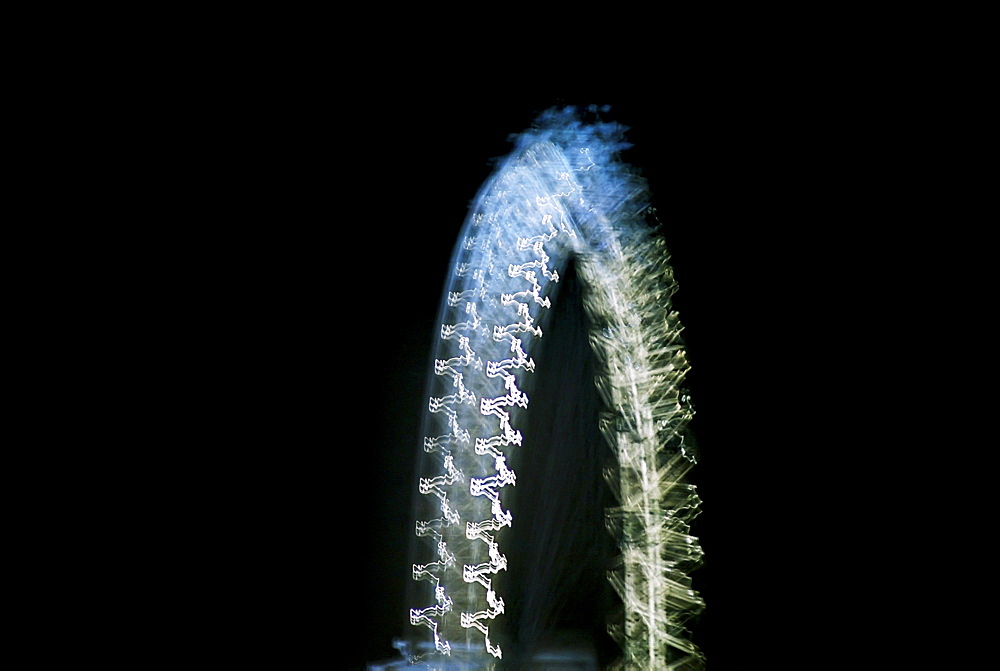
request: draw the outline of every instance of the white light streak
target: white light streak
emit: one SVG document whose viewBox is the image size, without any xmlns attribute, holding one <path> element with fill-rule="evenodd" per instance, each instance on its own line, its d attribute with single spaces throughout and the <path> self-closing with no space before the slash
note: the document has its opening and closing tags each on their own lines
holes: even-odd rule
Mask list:
<svg viewBox="0 0 1000 671">
<path fill-rule="evenodd" d="M 423 447 L 429 472 L 419 477 L 419 492 L 431 498 L 428 519 L 416 522 L 415 534 L 436 542 L 437 560 L 413 566 L 413 579 L 434 585 L 434 603 L 409 611 L 412 624 L 429 629 L 437 653 L 451 655 L 470 646 L 451 645 L 474 630 L 482 635 L 482 654 L 501 659 L 500 638 L 505 603 L 494 587 L 493 577 L 508 566 L 501 548 L 504 532 L 515 524 L 502 499 L 504 487 L 516 485 L 511 449 L 543 450 L 516 428 L 529 403 L 527 393 L 536 362 L 528 355 L 543 336 L 539 321 L 550 306 L 561 268 L 574 255 L 588 291 L 584 304 L 595 326 L 590 338 L 602 368 L 595 382 L 607 409 L 599 427 L 617 457 L 617 467 L 608 471 L 609 483 L 620 501 L 608 514 L 608 526 L 618 539 L 622 555 L 608 578 L 623 601 L 625 616 L 611 625 L 623 651 L 623 665 L 641 668 L 698 668 L 704 658 L 687 637 L 685 622 L 703 606 L 687 575 L 701 561 L 701 549 L 688 526 L 701 504 L 693 487 L 682 480 L 694 461 L 682 438 L 693 411 L 681 388 L 688 366 L 680 337 L 681 326 L 668 301 L 675 288 L 663 243 L 645 223 L 645 184 L 615 156 L 624 146 L 620 128 L 611 124 L 584 125 L 570 112 L 553 112 L 518 140 L 516 149 L 478 194 L 457 245 L 435 359 Z"/>
</svg>

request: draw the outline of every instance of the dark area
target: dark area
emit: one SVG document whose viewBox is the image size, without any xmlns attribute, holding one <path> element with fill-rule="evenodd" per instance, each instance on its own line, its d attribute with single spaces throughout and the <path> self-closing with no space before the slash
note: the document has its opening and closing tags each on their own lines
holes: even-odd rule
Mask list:
<svg viewBox="0 0 1000 671">
<path fill-rule="evenodd" d="M 513 642 L 508 668 L 524 668 L 519 664 L 548 642 L 569 637 L 583 638 L 593 646 L 602 665 L 611 661 L 621 652 L 607 633 L 608 620 L 618 600 L 605 576 L 615 555 L 615 542 L 605 527 L 605 508 L 616 504 L 601 474 L 612 455 L 598 429 L 597 419 L 601 405 L 594 381 L 595 361 L 588 339 L 589 321 L 583 309 L 582 287 L 573 262 L 562 275 L 551 313 L 542 327 L 545 332 L 530 395 L 531 403 L 524 427 L 525 445 L 512 454 L 519 482 L 510 493 L 511 511 L 517 522 L 504 548 L 509 562 L 508 572 L 498 576 L 498 587 L 504 594 Z"/>
</svg>

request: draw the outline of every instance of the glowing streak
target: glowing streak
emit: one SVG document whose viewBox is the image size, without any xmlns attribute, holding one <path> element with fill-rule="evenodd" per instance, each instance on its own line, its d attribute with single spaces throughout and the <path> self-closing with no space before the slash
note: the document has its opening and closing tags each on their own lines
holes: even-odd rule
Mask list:
<svg viewBox="0 0 1000 671">
<path fill-rule="evenodd" d="M 686 636 L 686 621 L 703 606 L 687 575 L 701 561 L 701 550 L 688 526 L 701 504 L 694 487 L 682 481 L 694 460 L 682 437 L 693 411 L 680 386 L 688 369 L 676 314 L 668 308 L 674 284 L 663 243 L 645 223 L 645 185 L 616 158 L 624 146 L 620 128 L 612 124 L 585 125 L 570 110 L 545 114 L 538 127 L 520 136 L 516 149 L 479 193 L 457 246 L 451 283 L 445 297 L 438 355 L 434 361 L 434 391 L 429 396 L 424 447 L 432 473 L 419 479 L 419 491 L 435 502 L 415 527 L 416 536 L 435 540 L 438 560 L 413 566 L 413 579 L 434 584 L 434 604 L 409 611 L 412 624 L 429 628 L 437 652 L 449 656 L 461 649 L 475 665 L 487 665 L 470 650 L 467 632 L 480 632 L 484 653 L 500 659 L 503 651 L 490 639 L 490 628 L 505 609 L 491 577 L 508 566 L 500 547 L 504 528 L 513 527 L 512 515 L 502 506 L 502 489 L 517 482 L 503 449 L 545 449 L 522 436 L 515 426 L 528 405 L 527 390 L 536 364 L 528 354 L 543 334 L 539 324 L 567 259 L 576 256 L 580 275 L 589 290 L 584 305 L 595 327 L 589 337 L 601 368 L 595 380 L 606 409 L 598 425 L 618 460 L 606 474 L 620 505 L 608 512 L 608 526 L 619 541 L 621 556 L 608 578 L 623 601 L 625 616 L 610 627 L 623 649 L 625 667 L 699 669 L 704 658 Z"/>
</svg>

